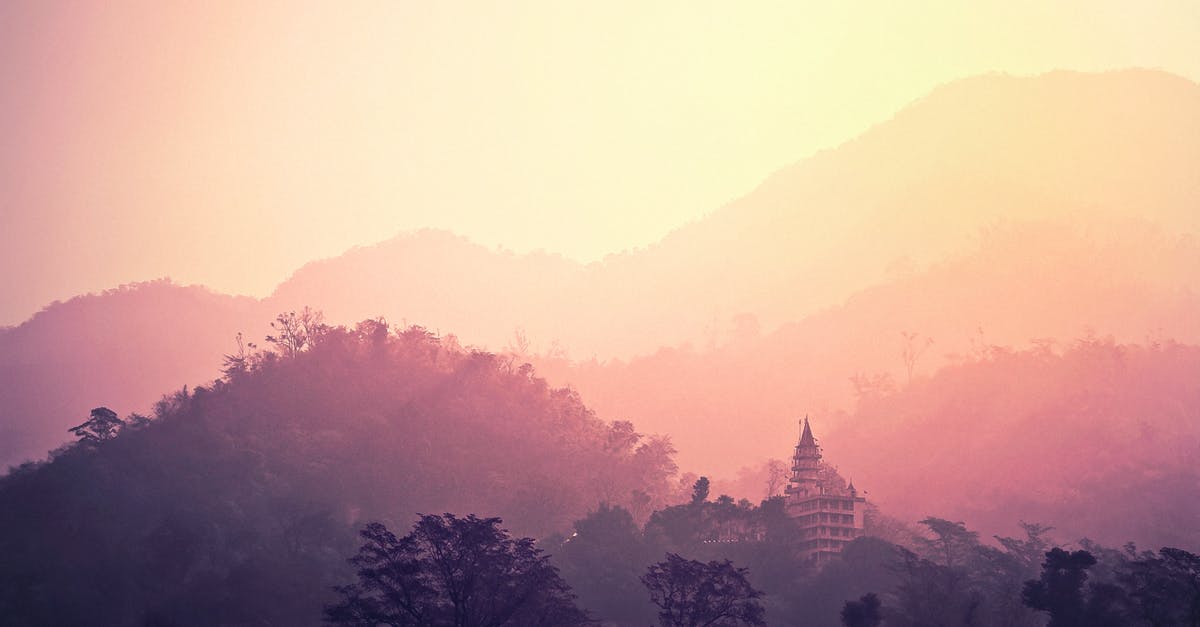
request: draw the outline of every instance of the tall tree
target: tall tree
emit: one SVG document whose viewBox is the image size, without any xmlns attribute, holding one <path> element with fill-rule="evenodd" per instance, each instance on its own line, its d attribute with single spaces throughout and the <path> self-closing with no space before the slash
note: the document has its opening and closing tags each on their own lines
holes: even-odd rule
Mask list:
<svg viewBox="0 0 1200 627">
<path fill-rule="evenodd" d="M 457 517 L 451 514 L 422 516 L 410 534 L 399 539 L 380 523 L 371 523 L 360 533 L 365 541 L 351 563 L 358 567 L 358 583 L 338 588 L 343 601 L 326 609 L 327 619 L 334 624 L 450 627 L 569 626 L 590 624 L 588 617 L 576 607 L 570 589 L 530 538 L 512 539 L 497 518 Z"/>
<path fill-rule="evenodd" d="M 665 561 L 650 566 L 642 581 L 649 591 L 652 602 L 660 608 L 658 615 L 661 627 L 732 627 L 740 625 L 760 626 L 765 625 L 764 617 L 765 611 L 759 600 L 764 594 L 749 584 L 746 569 L 734 567 L 729 560 L 704 562 L 685 559 L 675 554 L 668 553 Z"/>
<path fill-rule="evenodd" d="M 968 557 L 978 545 L 978 533 L 968 530 L 963 522 L 955 522 L 935 517 L 928 517 L 919 522 L 928 528 L 933 537 L 919 537 L 918 541 L 924 552 L 929 558 L 948 568 L 954 568 L 963 566 Z"/>
<path fill-rule="evenodd" d="M 113 410 L 106 407 L 98 407 L 91 410 L 89 419 L 83 423 L 68 430 L 79 438 L 79 442 L 84 444 L 93 445 L 115 438 L 122 427 L 124 423 Z"/>
<path fill-rule="evenodd" d="M 698 505 L 705 502 L 709 496 L 710 482 L 708 478 L 704 476 L 702 476 L 694 483 L 691 504 Z"/>
<path fill-rule="evenodd" d="M 560 565 L 564 578 L 579 593 L 579 604 L 600 619 L 612 621 L 622 625 L 644 625 L 653 620 L 653 606 L 648 602 L 639 578 L 653 558 L 631 513 L 620 507 L 601 504 L 599 508 L 574 523 L 574 533 L 555 551 L 554 560 Z"/>
<path fill-rule="evenodd" d="M 1085 611 L 1084 586 L 1088 578 L 1087 569 L 1096 564 L 1096 559 L 1091 553 L 1082 550 L 1071 552 L 1056 547 L 1046 553 L 1041 576 L 1038 580 L 1031 580 L 1026 583 L 1023 592 L 1023 600 L 1029 607 L 1049 613 L 1048 627 L 1084 627 L 1088 624 Z"/>
<path fill-rule="evenodd" d="M 275 333 L 266 337 L 267 341 L 279 348 L 285 357 L 292 357 L 311 346 L 330 330 L 329 326 L 324 323 L 323 312 L 306 307 L 298 313 L 294 311 L 279 314 L 274 322 L 269 323 Z"/>
</svg>

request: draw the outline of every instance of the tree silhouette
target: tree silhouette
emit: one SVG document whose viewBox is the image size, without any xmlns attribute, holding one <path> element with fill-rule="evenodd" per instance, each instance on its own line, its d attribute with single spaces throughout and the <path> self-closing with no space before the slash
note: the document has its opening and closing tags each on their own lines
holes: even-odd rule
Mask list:
<svg viewBox="0 0 1200 627">
<path fill-rule="evenodd" d="M 788 467 L 784 461 L 777 459 L 771 459 L 767 462 L 766 469 L 766 498 L 770 498 L 776 496 L 783 487 L 787 484 L 788 474 Z"/>
<path fill-rule="evenodd" d="M 1025 604 L 1034 609 L 1046 612 L 1051 616 L 1047 627 L 1083 627 L 1088 624 L 1086 620 L 1083 587 L 1088 577 L 1086 570 L 1097 563 L 1092 553 L 1083 550 L 1070 552 L 1054 547 L 1047 554 L 1040 579 L 1026 582 L 1022 596 Z"/>
<path fill-rule="evenodd" d="M 1162 548 L 1156 556 L 1149 554 L 1146 558 L 1130 562 L 1118 577 L 1127 591 L 1136 613 L 1153 627 L 1165 627 L 1169 625 L 1200 627 L 1200 557 L 1187 551 L 1174 548 Z"/>
<path fill-rule="evenodd" d="M 881 603 L 877 595 L 869 592 L 857 601 L 846 601 L 840 616 L 845 627 L 878 627 L 882 621 Z"/>
<path fill-rule="evenodd" d="M 642 581 L 649 591 L 652 602 L 660 608 L 658 615 L 661 627 L 730 627 L 740 625 L 765 626 L 763 606 L 758 602 L 764 593 L 753 588 L 747 579 L 747 569 L 734 567 L 729 560 L 704 562 L 685 559 L 673 553 L 668 553 L 665 561 L 650 566 Z"/>
<path fill-rule="evenodd" d="M 932 338 L 926 337 L 922 342 L 919 334 L 914 332 L 900 332 L 903 339 L 903 344 L 901 352 L 901 357 L 906 369 L 907 376 L 906 380 L 908 384 L 911 384 L 914 371 L 917 362 L 933 343 Z"/>
<path fill-rule="evenodd" d="M 92 445 L 115 438 L 124 423 L 115 412 L 106 407 L 98 407 L 91 410 L 89 419 L 85 422 L 68 430 L 79 438 L 80 443 Z"/>
<path fill-rule="evenodd" d="M 235 353 L 223 355 L 222 374 L 227 378 L 231 379 L 248 371 L 252 365 L 256 347 L 255 343 L 247 343 L 242 333 L 238 332 L 235 338 L 237 349 Z"/>
<path fill-rule="evenodd" d="M 265 337 L 266 341 L 278 347 L 286 357 L 292 357 L 311 346 L 331 328 L 323 322 L 323 313 L 305 306 L 299 313 L 294 311 L 279 314 L 274 322 L 269 323 L 274 333 Z"/>
<path fill-rule="evenodd" d="M 955 522 L 935 517 L 928 517 L 920 521 L 920 524 L 926 526 L 933 535 L 933 538 L 923 537 L 918 537 L 917 541 L 927 555 L 938 560 L 940 564 L 948 568 L 954 568 L 963 565 L 968 555 L 978 544 L 978 533 L 968 530 L 963 522 Z"/>
<path fill-rule="evenodd" d="M 697 505 L 705 502 L 709 496 L 710 482 L 708 478 L 702 475 L 695 483 L 693 487 L 693 492 L 691 500 L 692 504 Z"/>
<path fill-rule="evenodd" d="M 646 546 L 641 530 L 630 513 L 623 508 L 601 504 L 599 508 L 574 524 L 574 533 L 554 554 L 564 577 L 578 592 L 580 605 L 604 620 L 610 620 L 622 625 L 644 625 L 652 620 L 654 608 L 647 601 L 639 578 L 658 551 L 651 552 Z"/>
<path fill-rule="evenodd" d="M 500 518 L 457 517 L 451 514 L 421 516 L 410 534 L 399 539 L 380 523 L 371 523 L 360 533 L 365 542 L 350 563 L 358 567 L 358 583 L 338 588 L 343 601 L 326 609 L 326 618 L 334 624 L 450 627 L 565 626 L 590 624 L 588 617 L 576 607 L 570 589 L 530 538 L 513 539 L 500 525 Z"/>
</svg>

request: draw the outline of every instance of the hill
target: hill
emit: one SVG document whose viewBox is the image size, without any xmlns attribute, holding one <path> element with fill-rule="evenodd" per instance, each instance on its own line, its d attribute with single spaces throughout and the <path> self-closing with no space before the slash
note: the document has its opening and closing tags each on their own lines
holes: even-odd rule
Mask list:
<svg viewBox="0 0 1200 627">
<path fill-rule="evenodd" d="M 103 404 L 125 411 L 147 412 L 164 391 L 213 380 L 223 353 L 233 351 L 235 334 L 244 330 L 248 337 L 261 337 L 264 327 L 257 300 L 221 295 L 197 286 L 185 287 L 162 280 L 127 286 L 50 305 L 20 326 L 0 330 L 0 468 L 31 459 L 38 459 L 68 439 L 67 428 L 84 421 L 90 408 Z"/>
<path fill-rule="evenodd" d="M 220 355 L 232 351 L 236 332 L 261 338 L 264 319 L 311 304 L 341 323 L 380 315 L 437 329 L 452 328 L 471 344 L 555 356 L 537 361 L 549 379 L 576 386 L 608 416 L 635 416 L 676 436 L 688 467 L 713 459 L 712 435 L 727 435 L 715 470 L 726 472 L 759 458 L 788 432 L 782 417 L 846 407 L 853 398 L 849 378 L 857 374 L 907 379 L 899 360 L 901 331 L 935 340 L 915 368 L 922 372 L 981 341 L 1020 347 L 1033 338 L 1069 340 L 1089 330 L 1131 343 L 1153 336 L 1196 344 L 1197 236 L 1200 176 L 1200 85 L 1165 73 L 1134 70 L 1099 74 L 1056 72 L 1034 77 L 990 75 L 949 83 L 843 146 L 814 155 L 772 175 L 758 189 L 650 246 L 585 266 L 550 254 L 514 254 L 489 250 L 454 235 L 431 230 L 407 235 L 306 265 L 260 302 L 167 285 L 139 286 L 50 306 L 28 322 L 0 333 L 0 465 L 38 457 L 65 439 L 65 431 L 99 401 L 126 411 L 147 409 L 162 390 L 212 380 Z M 564 354 L 605 361 L 604 371 L 557 365 Z M 727 427 L 732 415 L 750 428 Z"/>
<path fill-rule="evenodd" d="M 56 453 L 50 462 L 23 465 L 0 481 L 0 615 L 17 624 L 308 624 L 332 598 L 331 585 L 351 578 L 344 559 L 354 551 L 356 529 L 367 521 L 382 520 L 394 528 L 407 528 L 418 512 L 464 512 L 502 516 L 515 533 L 540 535 L 563 530 L 602 500 L 647 512 L 674 497 L 674 466 L 668 441 L 638 436 L 630 423 L 606 423 L 595 416 L 572 391 L 551 388 L 529 370 L 489 353 L 460 349 L 452 338 L 438 338 L 418 327 L 395 332 L 370 320 L 352 330 L 314 325 L 279 344 L 280 355 L 260 353 L 227 368 L 227 377 L 210 386 L 168 396 L 151 420 L 133 416 L 114 439 L 100 434 Z"/>
<path fill-rule="evenodd" d="M 858 292 L 841 304 L 766 333 L 754 317 L 744 316 L 707 345 L 684 344 L 626 360 L 574 362 L 546 355 L 531 358 L 547 379 L 574 387 L 604 415 L 626 417 L 653 430 L 673 434 L 682 468 L 731 477 L 741 466 L 788 455 L 795 438 L 793 418 L 806 413 L 821 417 L 823 425 L 839 426 L 839 411 L 853 407 L 862 392 L 905 387 L 910 377 L 904 354 L 907 345 L 914 350 L 911 376 L 914 381 L 996 345 L 1018 351 L 1034 345 L 1062 347 L 1083 336 L 1109 336 L 1122 343 L 1175 342 L 1200 345 L 1200 246 L 1194 238 L 1170 236 L 1134 221 L 1102 229 L 1080 230 L 1049 224 L 1007 224 L 981 234 L 977 249 Z"/>
<path fill-rule="evenodd" d="M 868 396 L 825 439 L 831 456 L 885 511 L 913 519 L 934 511 L 992 533 L 1009 533 L 1015 517 L 1056 526 L 1055 537 L 1071 540 L 1085 537 L 1116 545 L 1132 539 L 1144 548 L 1171 546 L 1200 549 L 1200 504 L 1194 497 L 1200 487 L 1200 474 L 1194 461 L 1200 448 L 1200 347 L 1172 344 L 1124 345 L 1097 338 L 1084 338 L 1058 351 L 1043 347 L 1017 351 L 991 347 L 979 356 L 951 366 L 895 392 Z"/>
</svg>

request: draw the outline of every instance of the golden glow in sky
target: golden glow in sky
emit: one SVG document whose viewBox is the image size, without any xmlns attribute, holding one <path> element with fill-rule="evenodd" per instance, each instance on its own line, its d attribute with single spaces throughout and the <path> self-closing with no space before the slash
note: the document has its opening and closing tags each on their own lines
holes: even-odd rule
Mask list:
<svg viewBox="0 0 1200 627">
<path fill-rule="evenodd" d="M 1200 79 L 1200 4 L 1193 2 L 747 3 L 548 2 L 528 3 L 8 2 L 0 5 L 0 259 L 0 325 L 18 322 L 52 299 L 163 275 L 231 292 L 263 295 L 302 263 L 423 226 L 449 229 L 481 243 L 521 251 L 543 248 L 585 261 L 646 243 L 748 191 L 773 170 L 852 137 L 944 82 L 984 72 L 1037 73 L 1058 68 L 1091 71 L 1140 66 Z"/>
</svg>

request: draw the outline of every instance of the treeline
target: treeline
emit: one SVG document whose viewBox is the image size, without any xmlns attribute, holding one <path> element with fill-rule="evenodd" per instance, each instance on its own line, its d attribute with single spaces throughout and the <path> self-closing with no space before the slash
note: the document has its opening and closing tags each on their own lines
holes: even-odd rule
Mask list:
<svg viewBox="0 0 1200 627">
<path fill-rule="evenodd" d="M 640 426 L 674 434 L 683 468 L 705 468 L 727 493 L 758 502 L 765 494 L 757 460 L 787 457 L 797 436 L 793 422 L 779 420 L 802 407 L 813 410 L 827 455 L 891 514 L 915 521 L 929 512 L 946 512 L 989 533 L 1014 534 L 1012 512 L 1054 525 L 1069 537 L 1090 536 L 1114 545 L 1130 539 L 1151 546 L 1200 546 L 1200 499 L 1180 499 L 1179 494 L 1195 494 L 1200 475 L 1195 459 L 1200 446 L 1200 347 L 1160 338 L 1137 344 L 1086 334 L 1069 341 L 1038 340 L 1020 347 L 999 345 L 997 336 L 986 328 L 944 366 L 931 368 L 953 346 L 944 335 L 913 337 L 909 347 L 897 321 L 876 321 L 870 328 L 868 314 L 901 310 L 870 301 L 862 305 L 862 316 L 826 329 L 816 318 L 803 322 L 804 335 L 789 335 L 789 330 L 746 339 L 715 351 L 669 349 L 625 363 L 577 363 L 538 358 L 538 370 L 552 380 L 571 381 L 602 415 L 628 416 Z M 879 359 L 860 359 L 855 351 L 820 343 L 850 336 L 888 354 L 890 369 Z M 911 382 L 901 367 L 905 348 L 917 364 Z M 843 385 L 847 398 L 822 404 L 823 395 Z M 733 486 L 740 466 L 751 466 L 749 481 Z M 1001 289 L 996 298 L 1013 298 Z"/>
<path fill-rule="evenodd" d="M 0 608 L 4 625 L 74 624 L 312 624 L 335 595 L 331 589 L 353 573 L 344 558 L 354 550 L 356 531 L 370 520 L 406 529 L 418 512 L 481 512 L 502 516 L 515 532 L 540 537 L 565 528 L 601 501 L 619 503 L 646 516 L 677 498 L 673 450 L 667 439 L 641 436 L 629 422 L 602 422 L 571 390 L 551 388 L 528 367 L 492 354 L 460 347 L 453 337 L 438 337 L 419 327 L 396 329 L 373 319 L 350 328 L 328 326 L 312 311 L 279 316 L 264 349 L 245 343 L 225 360 L 225 375 L 213 384 L 165 396 L 151 416 L 120 416 L 109 408 L 98 408 L 73 430 L 79 441 L 55 451 L 50 460 L 18 467 L 0 480 Z"/>
<path fill-rule="evenodd" d="M 994 545 L 981 543 L 977 534 L 950 520 L 926 518 L 910 549 L 867 536 L 855 540 L 834 561 L 819 568 L 801 558 L 796 541 L 800 535 L 776 498 L 756 507 L 723 497 L 707 502 L 707 483 L 698 481 L 692 502 L 658 511 L 643 529 L 622 508 L 603 506 L 577 522 L 571 536 L 535 543 L 531 538 L 511 538 L 498 519 L 460 518 L 450 514 L 425 516 L 402 538 L 376 522 L 362 530 L 363 544 L 351 561 L 357 568 L 356 580 L 338 588 L 339 600 L 324 610 L 328 622 L 344 625 L 500 626 L 659 625 L 663 627 L 737 626 L 952 627 L 1156 627 L 1200 625 L 1200 556 L 1167 547 L 1156 553 L 1108 549 L 1084 540 L 1074 550 L 1051 546 L 1045 526 L 1025 524 L 1023 538 L 996 538 Z"/>
<path fill-rule="evenodd" d="M 869 534 L 850 543 L 835 561 L 818 568 L 801 558 L 798 532 L 779 498 L 768 499 L 757 507 L 725 497 L 705 501 L 704 486 L 699 484 L 692 502 L 657 511 L 643 528 L 619 507 L 601 507 L 576 523 L 573 535 L 543 544 L 579 596 L 579 605 L 605 624 L 646 626 L 660 616 L 661 607 L 651 603 L 642 578 L 666 554 L 707 564 L 728 561 L 742 569 L 766 622 L 731 622 L 714 624 L 917 627 L 921 626 L 1024 627 L 1072 627 L 1200 625 L 1200 557 L 1180 549 L 1164 548 L 1157 552 L 1139 551 L 1131 544 L 1118 551 L 1084 539 L 1066 548 L 1055 546 L 1047 526 L 1023 523 L 1021 537 L 997 537 L 987 543 L 959 522 L 929 517 L 899 545 Z M 703 623 L 661 622 L 665 625 L 690 625 Z M 869 518 L 867 533 L 878 523 Z"/>
</svg>

